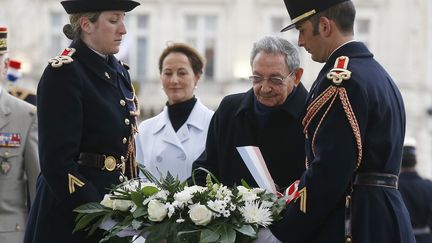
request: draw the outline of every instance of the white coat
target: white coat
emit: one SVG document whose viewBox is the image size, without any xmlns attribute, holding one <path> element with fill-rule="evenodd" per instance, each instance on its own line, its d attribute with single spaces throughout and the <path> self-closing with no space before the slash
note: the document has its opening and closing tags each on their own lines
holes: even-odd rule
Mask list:
<svg viewBox="0 0 432 243">
<path fill-rule="evenodd" d="M 198 100 L 197 100 L 186 122 L 175 132 L 169 119 L 168 111 L 168 107 L 165 106 L 162 112 L 154 117 L 144 121 L 139 125 L 138 132 L 136 136 L 136 150 L 138 163 L 142 164 L 155 176 L 160 179 L 160 174 L 165 177 L 168 171 L 175 177 L 177 176 L 182 181 L 191 176 L 192 164 L 204 151 L 206 142 L 208 129 L 211 118 L 214 112 L 206 107 Z"/>
</svg>

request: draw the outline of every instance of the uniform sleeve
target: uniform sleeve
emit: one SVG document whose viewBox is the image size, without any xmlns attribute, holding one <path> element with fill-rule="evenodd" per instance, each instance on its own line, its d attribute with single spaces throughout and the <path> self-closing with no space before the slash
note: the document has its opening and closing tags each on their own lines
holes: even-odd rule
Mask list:
<svg viewBox="0 0 432 243">
<path fill-rule="evenodd" d="M 84 83 L 80 76 L 84 71 L 77 68 L 75 63 L 71 63 L 58 68 L 51 68 L 50 66 L 45 70 L 38 87 L 37 104 L 38 102 L 39 136 L 39 146 L 41 171 L 47 183 L 58 200 L 66 207 L 72 209 L 84 203 L 98 201 L 100 200 L 98 193 L 93 184 L 78 172 L 78 165 L 76 162 L 80 152 L 81 141 L 83 129 L 83 115 L 84 99 L 83 95 Z"/>
<path fill-rule="evenodd" d="M 309 169 L 304 172 L 301 178 L 299 186 L 299 191 L 303 190 L 303 205 L 301 198 L 290 204 L 284 212 L 283 219 L 270 226 L 271 230 L 280 241 L 287 242 L 307 242 L 310 237 L 318 233 L 319 229 L 326 223 L 326 218 L 337 210 L 343 209 L 345 201 L 346 191 L 353 177 L 357 162 L 358 156 L 358 152 L 356 140 L 343 106 L 339 97 L 336 97 L 334 103 L 325 116 L 316 132 L 316 136 L 314 139 L 312 134 L 308 134 L 310 143 L 314 140 L 314 145 L 313 149 L 315 153 L 313 160 L 309 162 Z M 367 99 L 366 92 L 351 79 L 344 82 L 342 86 L 346 89 L 350 103 L 361 131 L 365 131 L 367 120 Z M 322 117 L 321 113 L 315 118 L 314 122 L 319 123 Z M 301 209 L 302 205 L 306 208 L 304 213 Z M 343 227 L 343 217 L 341 220 L 341 227 Z M 325 106 L 322 113 L 325 111 L 328 106 Z"/>
<path fill-rule="evenodd" d="M 38 130 L 37 115 L 32 115 L 32 121 L 29 128 L 28 137 L 27 136 L 24 152 L 24 167 L 28 183 L 29 194 L 30 198 L 30 202 L 32 203 L 35 197 L 36 193 L 36 184 L 37 178 L 40 172 L 39 158 L 38 151 Z"/>
<path fill-rule="evenodd" d="M 221 113 L 219 108 L 214 114 L 210 121 L 206 142 L 206 146 L 204 151 L 199 157 L 192 165 L 192 173 L 194 173 L 194 170 L 201 167 L 211 172 L 216 178 L 220 178 L 217 164 L 219 160 L 218 157 L 218 144 L 217 142 L 219 137 L 220 131 L 219 129 L 220 125 L 220 122 Z M 198 185 L 205 185 L 205 181 L 206 179 L 207 173 L 201 170 L 196 170 L 194 176 L 195 174 L 195 180 Z"/>
</svg>

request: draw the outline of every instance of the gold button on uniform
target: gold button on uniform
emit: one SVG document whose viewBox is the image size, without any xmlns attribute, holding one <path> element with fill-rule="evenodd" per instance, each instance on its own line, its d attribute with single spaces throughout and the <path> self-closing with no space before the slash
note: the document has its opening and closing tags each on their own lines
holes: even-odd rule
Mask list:
<svg viewBox="0 0 432 243">
<path fill-rule="evenodd" d="M 19 231 L 21 230 L 21 226 L 18 224 L 16 224 L 16 230 Z"/>
<path fill-rule="evenodd" d="M 130 121 L 127 117 L 124 121 L 126 125 L 130 125 Z"/>
<path fill-rule="evenodd" d="M 122 99 L 121 101 L 120 99 L 120 104 L 121 106 L 125 106 L 126 104 L 126 102 Z"/>
<path fill-rule="evenodd" d="M 122 142 L 124 143 L 122 144 L 126 144 L 127 142 L 127 138 L 123 138 Z"/>
</svg>

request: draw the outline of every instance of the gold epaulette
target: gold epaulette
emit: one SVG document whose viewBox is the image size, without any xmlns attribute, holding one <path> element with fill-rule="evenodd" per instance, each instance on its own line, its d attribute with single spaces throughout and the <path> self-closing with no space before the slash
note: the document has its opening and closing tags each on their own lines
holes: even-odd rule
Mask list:
<svg viewBox="0 0 432 243">
<path fill-rule="evenodd" d="M 337 97 L 339 98 L 349 123 L 352 129 L 357 146 L 358 152 L 356 167 L 357 170 L 360 165 L 362 160 L 362 147 L 360 129 L 356 117 L 354 113 L 345 88 L 340 84 L 345 80 L 349 80 L 351 77 L 351 72 L 347 69 L 349 58 L 345 56 L 341 56 L 336 59 L 334 67 L 327 75 L 327 78 L 335 85 L 331 85 L 314 100 L 307 108 L 307 112 L 302 122 L 304 129 L 303 131 L 307 138 L 309 137 L 308 132 L 308 128 L 311 122 L 327 103 L 329 104 L 323 113 L 313 134 L 311 143 L 313 155 L 316 156 L 315 142 L 316 136 L 321 125 Z M 308 161 L 306 161 L 306 167 L 309 167 Z"/>
<path fill-rule="evenodd" d="M 328 74 L 327 72 L 327 78 L 331 80 L 332 80 L 333 84 L 337 86 L 341 84 L 343 80 L 349 80 L 351 77 L 351 72 L 347 68 L 349 60 L 349 57 L 345 56 L 341 56 L 336 59 L 333 70 L 332 68 Z"/>
<path fill-rule="evenodd" d="M 7 89 L 10 94 L 22 100 L 24 100 L 30 95 L 36 95 L 35 92 L 31 91 L 31 90 L 20 87 L 14 85 L 10 85 Z"/>
<path fill-rule="evenodd" d="M 52 58 L 48 61 L 51 65 L 54 68 L 58 68 L 62 66 L 64 65 L 62 64 L 68 64 L 73 62 L 72 56 L 76 51 L 76 49 L 72 48 L 65 48 L 61 53 L 61 54 L 57 56 Z"/>
</svg>

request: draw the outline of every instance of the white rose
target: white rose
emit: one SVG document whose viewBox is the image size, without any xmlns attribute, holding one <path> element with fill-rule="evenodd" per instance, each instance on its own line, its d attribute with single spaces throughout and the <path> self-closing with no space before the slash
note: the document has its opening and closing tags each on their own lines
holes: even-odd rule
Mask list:
<svg viewBox="0 0 432 243">
<path fill-rule="evenodd" d="M 110 196 L 109 194 L 105 194 L 103 200 L 99 203 L 104 206 L 112 209 L 113 207 L 113 201 Z"/>
<path fill-rule="evenodd" d="M 197 225 L 201 225 L 205 226 L 206 225 L 211 221 L 212 217 L 212 212 L 204 205 L 199 204 L 195 204 L 188 207 L 190 208 L 189 212 L 189 216 L 193 222 Z"/>
<path fill-rule="evenodd" d="M 132 201 L 126 200 L 115 199 L 112 203 L 112 208 L 115 210 L 123 211 L 127 211 L 134 205 Z"/>
<path fill-rule="evenodd" d="M 161 221 L 167 216 L 168 210 L 164 204 L 157 200 L 151 200 L 148 205 L 148 211 L 149 217 L 148 215 L 149 220 L 156 222 L 160 222 Z"/>
</svg>

